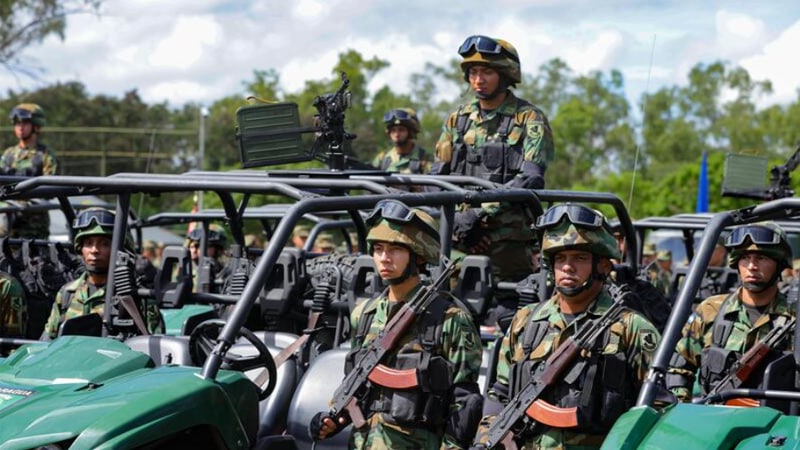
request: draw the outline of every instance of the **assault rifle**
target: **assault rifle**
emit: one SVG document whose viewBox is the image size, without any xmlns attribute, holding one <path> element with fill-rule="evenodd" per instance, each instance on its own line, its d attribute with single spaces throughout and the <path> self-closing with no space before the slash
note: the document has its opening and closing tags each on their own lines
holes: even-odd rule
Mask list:
<svg viewBox="0 0 800 450">
<path fill-rule="evenodd" d="M 777 326 L 740 357 L 731 367 L 727 375 L 715 385 L 701 402 L 705 402 L 706 399 L 717 396 L 720 393 L 727 390 L 740 388 L 743 383 L 747 381 L 752 374 L 760 365 L 773 348 L 775 348 L 783 342 L 794 329 L 796 318 L 792 317 L 785 322 L 782 326 Z M 732 404 L 743 406 L 753 406 L 750 401 L 740 402 L 734 401 Z"/>
<path fill-rule="evenodd" d="M 577 408 L 560 408 L 539 398 L 545 389 L 561 380 L 565 371 L 571 368 L 581 369 L 582 365 L 574 366 L 574 362 L 581 352 L 593 350 L 596 342 L 612 324 L 616 322 L 626 306 L 625 304 L 633 293 L 627 285 L 619 285 L 611 283 L 608 287 L 609 292 L 615 301 L 600 317 L 587 323 L 555 350 L 545 362 L 541 370 L 534 374 L 520 392 L 515 395 L 495 418 L 489 429 L 487 442 L 483 444 L 476 444 L 477 449 L 483 446 L 489 450 L 501 444 L 506 450 L 514 450 L 518 448 L 515 439 L 516 434 L 521 432 L 537 423 L 566 428 L 578 426 Z"/>
<path fill-rule="evenodd" d="M 364 357 L 358 361 L 335 392 L 329 414 L 336 424 L 340 417 L 347 415 L 356 429 L 363 427 L 367 423 L 357 401 L 363 394 L 368 382 L 372 382 L 382 386 L 394 388 L 409 388 L 417 385 L 416 369 L 400 370 L 390 369 L 380 364 L 387 353 L 394 349 L 399 340 L 423 311 L 425 311 L 438 294 L 439 289 L 450 281 L 460 257 L 451 261 L 447 261 L 444 270 L 430 285 L 423 286 L 412 299 L 406 301 L 378 335 L 367 347 Z"/>
</svg>

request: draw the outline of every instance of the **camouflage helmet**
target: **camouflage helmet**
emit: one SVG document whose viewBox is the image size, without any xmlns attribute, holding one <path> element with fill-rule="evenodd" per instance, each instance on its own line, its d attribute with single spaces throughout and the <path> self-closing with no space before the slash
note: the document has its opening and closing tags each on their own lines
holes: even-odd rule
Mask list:
<svg viewBox="0 0 800 450">
<path fill-rule="evenodd" d="M 375 242 L 385 242 L 403 245 L 409 247 L 412 252 L 422 257 L 425 262 L 432 265 L 438 264 L 440 257 L 440 241 L 435 221 L 428 213 L 416 208 L 411 209 L 397 200 L 381 200 L 367 219 L 367 224 L 371 227 L 366 238 L 370 254 L 373 253 L 373 246 Z"/>
<path fill-rule="evenodd" d="M 39 105 L 32 103 L 23 103 L 14 107 L 10 112 L 9 117 L 13 123 L 25 120 L 30 120 L 34 125 L 43 126 L 45 125 L 45 114 L 43 109 Z"/>
<path fill-rule="evenodd" d="M 620 259 L 621 255 L 616 238 L 613 236 L 605 216 L 600 212 L 581 205 L 573 204 L 565 204 L 551 207 L 538 219 L 536 228 L 542 232 L 542 251 L 545 256 L 551 258 L 557 253 L 564 250 L 578 250 L 587 251 L 595 255 L 615 259 Z"/>
<path fill-rule="evenodd" d="M 508 41 L 476 35 L 467 38 L 457 52 L 463 57 L 460 66 L 464 74 L 465 81 L 469 81 L 469 70 L 472 66 L 483 65 L 493 68 L 506 77 L 510 86 L 521 82 L 521 67 L 518 52 Z"/>
<path fill-rule="evenodd" d="M 387 134 L 393 126 L 400 125 L 407 128 L 412 137 L 415 137 L 420 131 L 420 123 L 415 110 L 411 108 L 397 108 L 389 111 L 384 114 L 383 118 L 386 128 Z"/>
<path fill-rule="evenodd" d="M 81 211 L 76 217 L 73 223 L 73 230 L 76 231 L 74 242 L 74 247 L 76 251 L 80 252 L 84 238 L 91 236 L 105 236 L 112 237 L 114 228 L 115 218 L 115 213 L 108 209 L 97 207 L 92 207 Z"/>
<path fill-rule="evenodd" d="M 792 250 L 787 238 L 786 232 L 775 222 L 769 221 L 735 227 L 726 238 L 725 247 L 728 251 L 728 264 L 730 268 L 737 269 L 739 259 L 747 253 L 757 253 L 774 259 L 778 264 L 779 270 L 792 267 Z"/>
<path fill-rule="evenodd" d="M 224 228 L 217 224 L 210 224 L 208 228 L 207 241 L 207 246 L 227 247 L 227 236 L 225 235 Z M 198 242 L 202 239 L 203 231 L 201 228 L 196 227 L 191 231 L 187 237 L 187 244 L 194 242 Z"/>
</svg>

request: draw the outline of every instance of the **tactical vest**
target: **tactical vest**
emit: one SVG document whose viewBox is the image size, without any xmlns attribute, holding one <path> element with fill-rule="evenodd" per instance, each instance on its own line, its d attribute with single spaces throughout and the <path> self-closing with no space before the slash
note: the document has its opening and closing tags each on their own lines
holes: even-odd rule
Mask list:
<svg viewBox="0 0 800 450">
<path fill-rule="evenodd" d="M 619 336 L 611 333 L 608 327 L 597 342 L 588 359 L 579 355 L 575 364 L 567 370 L 560 383 L 550 387 L 543 392 L 541 399 L 561 408 L 577 407 L 578 426 L 568 430 L 575 433 L 606 434 L 617 418 L 634 405 L 637 390 L 628 376 L 627 359 L 624 351 L 619 348 Z M 545 369 L 545 359 L 556 349 L 551 349 L 536 359 L 531 359 L 533 353 L 549 336 L 551 346 L 557 331 L 550 328 L 550 324 L 548 318 L 533 319 L 543 303 L 534 310 L 521 338 L 523 358 L 513 364 L 510 369 L 509 386 L 509 398 L 512 398 L 526 386 L 530 379 Z M 610 344 L 619 350 L 612 354 L 603 354 L 603 350 Z"/>
<path fill-rule="evenodd" d="M 515 115 L 498 114 L 499 122 L 496 135 L 488 138 L 482 146 L 475 148 L 465 142 L 464 137 L 472 123 L 469 115 L 460 108 L 457 114 L 456 125 L 457 136 L 453 148 L 453 153 L 450 165 L 450 173 L 477 177 L 496 183 L 507 183 L 520 171 L 524 157 L 523 138 L 512 146 L 507 143 L 509 133 L 514 125 Z M 517 98 L 515 110 L 531 104 L 523 100 Z"/>
<path fill-rule="evenodd" d="M 43 175 L 43 170 L 44 155 L 46 151 L 46 146 L 38 142 L 34 151 L 30 166 L 23 168 L 15 167 L 16 159 L 14 153 L 10 152 L 6 154 L 3 159 L 3 170 L 6 175 L 23 176 L 39 176 Z"/>
<path fill-rule="evenodd" d="M 727 296 L 715 317 L 712 327 L 712 341 L 711 346 L 704 348 L 702 352 L 699 379 L 699 383 L 703 393 L 707 393 L 715 387 L 728 373 L 735 362 L 737 362 L 743 353 L 725 348 L 736 323 L 724 313 L 731 303 L 737 299 L 735 293 Z M 759 386 L 763 378 L 763 369 L 784 351 L 789 340 L 785 339 L 780 348 L 772 349 L 773 355 L 767 356 L 761 364 L 761 369 L 753 371 L 750 377 L 742 383 L 742 388 L 754 388 Z M 738 315 L 738 311 L 728 313 Z"/>
<path fill-rule="evenodd" d="M 420 147 L 417 147 L 417 153 L 416 158 L 410 157 L 409 160 L 409 171 L 414 174 L 421 174 L 422 161 L 426 159 L 426 153 L 424 149 Z M 391 165 L 393 161 L 392 162 L 391 152 L 388 152 L 381 162 L 380 170 L 386 171 Z"/>
<path fill-rule="evenodd" d="M 442 342 L 442 328 L 446 309 L 453 304 L 447 297 L 439 296 L 430 304 L 425 313 L 417 318 L 414 325 L 417 331 L 416 337 L 406 345 L 419 345 L 424 351 L 397 354 L 385 362 L 385 366 L 400 370 L 417 368 L 418 387 L 410 389 L 393 389 L 371 384 L 367 393 L 358 401 L 366 418 L 376 413 L 383 413 L 389 421 L 398 425 L 421 427 L 437 432 L 441 430 L 449 413 L 449 393 L 452 383 L 454 369 L 451 362 L 443 355 Z M 369 311 L 370 306 L 379 297 L 373 297 L 365 307 L 355 334 L 356 342 L 363 343 L 375 316 L 375 310 Z M 349 373 L 363 358 L 367 351 L 364 347 L 358 346 L 347 354 L 344 372 Z"/>
</svg>

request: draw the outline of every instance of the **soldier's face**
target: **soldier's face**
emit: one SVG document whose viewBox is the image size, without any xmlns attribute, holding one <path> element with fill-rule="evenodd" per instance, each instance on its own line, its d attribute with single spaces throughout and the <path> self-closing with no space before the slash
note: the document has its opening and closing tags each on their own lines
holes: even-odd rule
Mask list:
<svg viewBox="0 0 800 450">
<path fill-rule="evenodd" d="M 87 266 L 96 270 L 107 270 L 109 266 L 111 250 L 111 238 L 107 236 L 87 236 L 83 241 L 81 248 L 81 254 L 84 261 Z"/>
<path fill-rule="evenodd" d="M 18 139 L 22 140 L 26 139 L 32 135 L 33 129 L 33 123 L 28 120 L 24 120 L 20 121 L 16 121 L 14 124 L 14 129 L 15 135 Z"/>
<path fill-rule="evenodd" d="M 755 253 L 748 253 L 741 257 L 738 262 L 738 271 L 742 283 L 749 283 L 754 284 L 767 282 L 773 277 L 777 270 L 777 261 L 767 256 Z"/>
<path fill-rule="evenodd" d="M 400 125 L 393 125 L 389 130 L 389 135 L 391 140 L 394 144 L 399 146 L 404 145 L 408 142 L 409 137 L 409 133 L 408 129 L 404 126 Z"/>
<path fill-rule="evenodd" d="M 375 242 L 373 245 L 373 259 L 379 275 L 382 279 L 393 279 L 402 276 L 404 271 L 410 262 L 410 251 L 406 247 L 396 244 L 384 242 Z"/>
<path fill-rule="evenodd" d="M 576 288 L 581 286 L 590 276 L 592 272 L 592 254 L 586 251 L 570 250 L 565 250 L 556 254 L 553 259 L 555 282 L 556 286 L 567 288 Z"/>
<path fill-rule="evenodd" d="M 468 75 L 469 83 L 475 93 L 488 96 L 494 93 L 498 89 L 500 82 L 500 74 L 495 69 L 485 66 L 474 66 L 469 68 Z"/>
</svg>

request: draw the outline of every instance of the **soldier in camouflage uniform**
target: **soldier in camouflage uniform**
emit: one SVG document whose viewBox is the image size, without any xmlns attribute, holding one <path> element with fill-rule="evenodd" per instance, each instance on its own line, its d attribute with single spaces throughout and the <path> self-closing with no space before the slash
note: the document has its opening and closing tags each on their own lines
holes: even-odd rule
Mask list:
<svg viewBox="0 0 800 450">
<path fill-rule="evenodd" d="M 611 259 L 621 258 L 617 244 L 602 214 L 580 205 L 566 204 L 552 207 L 539 219 L 536 227 L 542 231 L 542 252 L 549 267 L 553 272 L 555 295 L 544 303 L 528 305 L 517 312 L 502 342 L 498 357 L 496 381 L 489 390 L 475 446 L 480 448 L 495 417 L 540 370 L 547 359 L 569 336 L 605 312 L 614 301 L 604 288 L 604 282 L 612 269 Z M 626 309 L 598 341 L 596 351 L 578 356 L 577 367 L 583 364 L 582 370 L 566 369 L 564 378 L 543 391 L 540 399 L 561 408 L 578 407 L 578 427 L 562 428 L 538 423 L 518 437 L 518 443 L 528 449 L 598 449 L 616 418 L 633 405 L 661 335 L 643 315 Z"/>
<path fill-rule="evenodd" d="M 477 384 L 482 352 L 480 337 L 469 313 L 448 296 L 438 296 L 399 341 L 399 347 L 390 351 L 383 364 L 395 369 L 417 368 L 418 387 L 398 390 L 373 384 L 359 403 L 368 424 L 352 432 L 349 447 L 353 449 L 456 449 L 469 447 L 480 416 L 482 398 Z M 373 341 L 404 301 L 414 296 L 421 287 L 420 273 L 427 264 L 436 265 L 440 260 L 440 247 L 435 222 L 427 213 L 417 209 L 410 209 L 397 200 L 387 200 L 379 203 L 367 222 L 370 227 L 367 240 L 378 273 L 388 288 L 380 295 L 358 305 L 351 314 L 352 350 L 347 359 L 346 370 L 358 365 L 368 344 Z M 343 417 L 339 425 L 326 413 L 318 413 L 310 423 L 310 434 L 315 439 L 323 439 L 337 432 L 349 422 Z M 423 384 L 432 388 L 422 389 Z"/>
<path fill-rule="evenodd" d="M 546 115 L 530 102 L 516 97 L 510 88 L 521 82 L 520 62 L 516 49 L 508 42 L 483 36 L 469 36 L 458 50 L 462 58 L 461 69 L 476 98 L 450 115 L 444 124 L 442 133 L 436 145 L 436 159 L 430 174 L 468 175 L 517 188 L 539 189 L 544 187 L 544 172 L 554 153 L 553 134 Z M 494 274 L 498 281 L 518 282 L 533 272 L 531 260 L 534 235 L 530 228 L 533 217 L 524 210 L 522 205 L 502 204 L 485 204 L 480 208 L 462 208 L 454 219 L 454 248 L 472 254 L 485 254 L 491 258 Z M 501 291 L 498 301 L 498 314 L 510 316 L 516 309 L 516 294 Z"/>
<path fill-rule="evenodd" d="M 27 308 L 24 290 L 22 285 L 16 278 L 9 274 L 4 272 L 0 272 L 0 337 L 25 337 L 26 325 L 28 320 L 27 313 Z"/>
<path fill-rule="evenodd" d="M 23 176 L 27 177 L 56 174 L 58 164 L 54 152 L 40 141 L 41 130 L 45 123 L 45 115 L 43 109 L 38 105 L 31 103 L 22 103 L 13 108 L 9 116 L 13 125 L 18 144 L 5 150 L 2 157 L 2 172 L 6 175 Z M 0 230 L 0 234 L 16 237 L 45 239 L 49 238 L 49 216 L 46 211 L 42 212 L 25 211 L 9 216 L 8 225 L 6 232 Z M 32 202 L 20 202 L 26 204 Z"/>
<path fill-rule="evenodd" d="M 225 233 L 224 228 L 217 224 L 210 224 L 207 236 L 206 251 L 206 258 L 204 261 L 209 264 L 210 286 L 200 286 L 200 246 L 203 234 L 202 228 L 196 227 L 187 235 L 184 245 L 190 249 L 190 255 L 192 262 L 194 277 L 194 287 L 193 292 L 209 292 L 218 293 L 222 285 L 220 281 L 229 275 L 225 270 L 225 252 L 227 248 L 227 237 Z"/>
<path fill-rule="evenodd" d="M 732 293 L 710 296 L 699 305 L 684 327 L 683 336 L 676 347 L 666 379 L 667 386 L 682 401 L 690 401 L 696 373 L 700 368 L 699 381 L 701 390 L 705 393 L 712 389 L 730 369 L 730 365 L 774 328 L 782 325 L 795 315 L 795 309 L 779 291 L 778 286 L 782 269 L 791 265 L 792 251 L 784 230 L 772 221 L 736 227 L 727 238 L 725 246 L 729 250 L 728 265 L 737 270 L 742 285 Z M 766 364 L 784 351 L 790 351 L 793 347 L 791 338 L 785 339 L 781 347 L 773 349 L 773 354 L 755 370 L 742 387 L 758 387 Z"/>
<path fill-rule="evenodd" d="M 74 243 L 75 249 L 81 256 L 85 271 L 80 277 L 64 285 L 58 292 L 42 336 L 43 341 L 53 339 L 58 335 L 59 326 L 68 319 L 90 314 L 97 314 L 103 317 L 106 284 L 111 264 L 111 250 L 114 222 L 114 212 L 101 208 L 90 208 L 81 212 L 75 220 L 73 228 L 76 233 Z M 161 314 L 156 304 L 147 304 L 143 318 L 150 333 L 164 333 L 164 324 Z M 126 247 L 131 247 L 131 243 L 126 241 Z M 132 253 L 132 247 L 126 249 Z"/>
<path fill-rule="evenodd" d="M 406 174 L 423 174 L 428 173 L 431 167 L 431 163 L 428 152 L 419 146 L 416 142 L 416 137 L 420 131 L 420 124 L 415 111 L 410 108 L 401 108 L 391 110 L 382 117 L 386 127 L 386 133 L 392 141 L 393 147 L 377 155 L 373 160 L 372 165 L 384 171 Z"/>
</svg>

